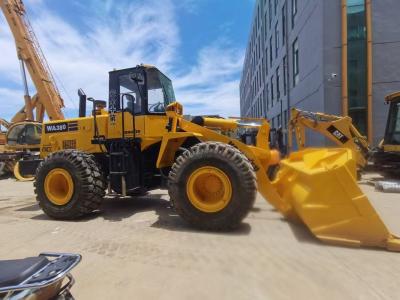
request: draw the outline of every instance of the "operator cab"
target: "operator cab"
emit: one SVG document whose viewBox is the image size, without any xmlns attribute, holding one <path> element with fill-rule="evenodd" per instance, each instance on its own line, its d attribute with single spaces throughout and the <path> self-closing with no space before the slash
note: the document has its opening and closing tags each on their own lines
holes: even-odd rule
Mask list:
<svg viewBox="0 0 400 300">
<path fill-rule="evenodd" d="M 386 102 L 390 105 L 389 112 L 389 118 L 388 118 L 386 130 L 384 142 L 385 145 L 400 145 L 400 92 L 390 95 L 386 98 Z"/>
<path fill-rule="evenodd" d="M 26 147 L 30 148 L 35 145 L 39 149 L 41 138 L 42 128 L 42 124 L 33 122 L 20 122 L 22 123 L 17 123 L 11 126 L 8 130 L 6 138 L 7 138 L 6 143 L 9 148 L 21 149 L 25 149 Z"/>
<path fill-rule="evenodd" d="M 156 68 L 152 66 L 140 65 L 134 68 L 113 71 L 109 73 L 110 78 L 109 83 L 109 112 L 121 111 L 122 108 L 136 115 L 161 114 L 165 114 L 165 110 L 168 105 L 176 101 L 174 92 L 171 80 Z M 129 97 L 124 97 L 124 95 L 132 95 Z"/>
</svg>

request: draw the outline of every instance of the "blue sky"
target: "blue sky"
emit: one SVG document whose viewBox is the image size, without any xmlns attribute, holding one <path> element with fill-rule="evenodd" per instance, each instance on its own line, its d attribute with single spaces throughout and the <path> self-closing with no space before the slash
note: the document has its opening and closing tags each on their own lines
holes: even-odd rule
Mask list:
<svg viewBox="0 0 400 300">
<path fill-rule="evenodd" d="M 76 90 L 81 87 L 91 96 L 104 100 L 108 92 L 108 71 L 114 69 L 132 67 L 140 63 L 155 64 L 173 80 L 178 101 L 184 104 L 186 114 L 204 114 L 239 115 L 239 82 L 249 31 L 254 1 L 250 0 L 91 0 L 84 1 L 73 0 L 25 0 L 31 22 L 50 65 L 59 80 L 58 84 L 66 105 L 66 116 L 76 116 L 77 105 Z M 23 93 L 14 43 L 9 29 L 2 15 L 0 21 L 0 82 L 1 112 L 0 117 L 9 119 L 23 103 Z M 35 93 L 32 85 L 31 94 Z"/>
</svg>

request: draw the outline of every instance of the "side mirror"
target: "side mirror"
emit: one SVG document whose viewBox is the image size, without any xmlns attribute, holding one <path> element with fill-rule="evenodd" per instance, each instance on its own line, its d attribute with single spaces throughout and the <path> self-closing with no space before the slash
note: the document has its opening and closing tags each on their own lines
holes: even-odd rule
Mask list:
<svg viewBox="0 0 400 300">
<path fill-rule="evenodd" d="M 123 94 L 122 97 L 125 97 L 126 101 L 129 102 L 134 103 L 135 101 L 135 97 L 133 95 L 129 94 Z"/>
<path fill-rule="evenodd" d="M 144 78 L 143 74 L 139 73 L 131 73 L 129 76 L 130 79 L 138 84 L 143 85 L 144 83 Z"/>
</svg>

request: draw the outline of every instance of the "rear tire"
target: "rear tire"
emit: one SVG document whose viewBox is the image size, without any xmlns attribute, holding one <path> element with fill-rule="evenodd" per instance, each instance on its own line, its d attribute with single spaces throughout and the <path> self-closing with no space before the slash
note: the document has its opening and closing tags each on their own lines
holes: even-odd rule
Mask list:
<svg viewBox="0 0 400 300">
<path fill-rule="evenodd" d="M 57 219 L 75 219 L 99 209 L 105 194 L 105 189 L 106 185 L 99 166 L 92 155 L 74 150 L 65 150 L 50 154 L 40 165 L 36 173 L 36 179 L 34 183 L 36 198 L 41 208 L 49 217 Z M 57 180 L 62 181 L 61 186 L 58 191 L 54 186 L 57 185 Z M 66 179 L 60 178 L 60 174 L 65 174 Z M 61 195 L 57 200 L 54 194 Z M 60 173 L 54 176 L 54 172 Z M 64 182 L 70 181 L 69 185 Z M 67 190 L 72 188 L 72 192 Z M 51 192 L 52 187 L 55 190 Z"/>
<path fill-rule="evenodd" d="M 216 142 L 208 142 L 195 145 L 178 157 L 169 174 L 169 195 L 176 212 L 186 221 L 194 227 L 204 230 L 223 231 L 237 228 L 253 206 L 257 195 L 256 182 L 256 177 L 252 165 L 242 152 L 230 145 Z M 205 194 L 210 185 L 207 181 L 214 172 L 222 181 L 229 182 L 229 186 L 222 187 L 222 191 L 230 190 L 229 192 L 221 195 L 228 195 L 229 199 L 225 204 L 220 206 L 218 210 L 215 207 L 214 202 L 202 209 L 202 202 L 193 200 L 193 195 L 191 181 L 201 170 L 205 170 L 205 175 L 197 175 L 197 178 L 203 177 L 201 184 L 198 185 L 198 191 L 201 201 L 201 194 Z M 219 197 L 219 192 L 210 191 L 211 198 Z M 207 173 L 209 169 L 211 173 Z"/>
</svg>

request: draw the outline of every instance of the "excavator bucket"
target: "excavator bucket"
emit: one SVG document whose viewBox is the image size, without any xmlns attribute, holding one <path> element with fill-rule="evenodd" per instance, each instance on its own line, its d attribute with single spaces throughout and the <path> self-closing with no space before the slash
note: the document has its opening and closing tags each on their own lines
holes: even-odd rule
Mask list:
<svg viewBox="0 0 400 300">
<path fill-rule="evenodd" d="M 350 149 L 325 149 L 309 149 L 291 154 L 289 158 L 281 162 L 281 167 L 276 179 L 273 183 L 284 202 L 282 213 L 289 219 L 303 222 L 317 238 L 327 243 L 350 246 L 382 247 L 392 251 L 400 251 L 400 239 L 391 234 L 365 195 L 358 186 L 356 179 L 356 162 Z"/>
</svg>

